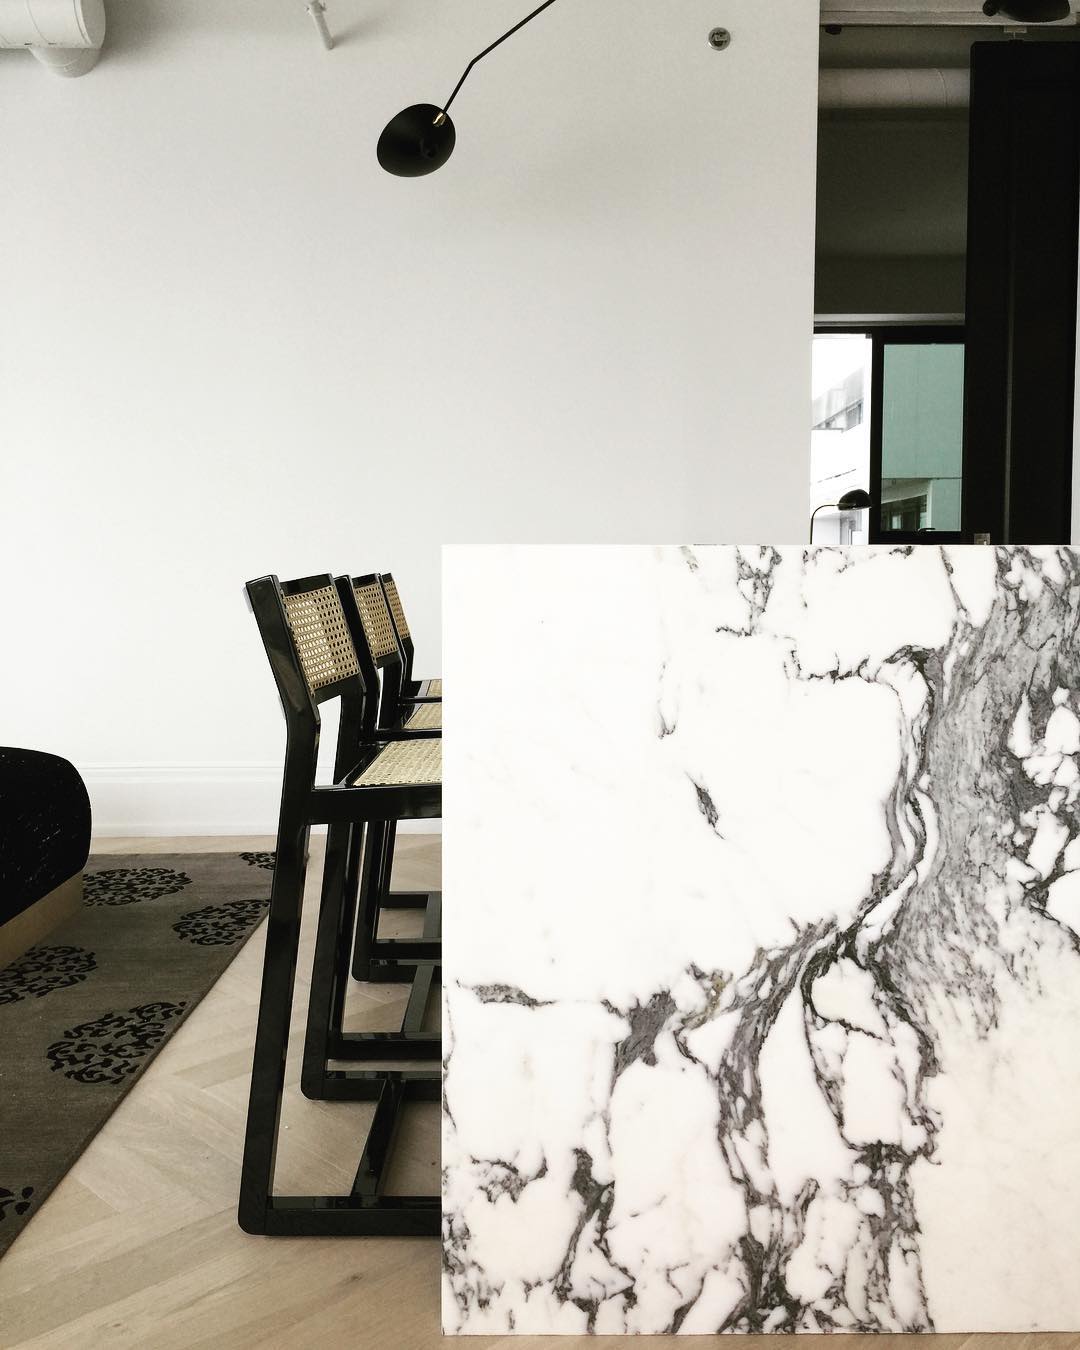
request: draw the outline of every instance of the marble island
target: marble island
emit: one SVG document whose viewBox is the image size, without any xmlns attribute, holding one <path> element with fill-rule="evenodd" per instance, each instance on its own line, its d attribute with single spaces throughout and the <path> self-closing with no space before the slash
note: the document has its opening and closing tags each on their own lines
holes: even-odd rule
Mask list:
<svg viewBox="0 0 1080 1350">
<path fill-rule="evenodd" d="M 1080 554 L 1061 548 L 601 547 L 446 548 L 444 555 L 445 673 L 456 693 L 445 726 L 444 1327 L 450 1334 L 1061 1330 L 1080 1329 L 1080 585 Z"/>
</svg>

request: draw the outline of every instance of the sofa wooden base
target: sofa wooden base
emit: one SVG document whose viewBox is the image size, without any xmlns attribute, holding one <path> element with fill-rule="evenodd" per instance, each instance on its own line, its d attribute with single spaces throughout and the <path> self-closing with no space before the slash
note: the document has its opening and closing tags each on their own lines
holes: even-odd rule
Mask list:
<svg viewBox="0 0 1080 1350">
<path fill-rule="evenodd" d="M 77 913 L 81 906 L 83 893 L 83 875 L 80 871 L 0 927 L 0 968 L 12 963 L 31 947 L 42 941 L 63 922 Z"/>
</svg>

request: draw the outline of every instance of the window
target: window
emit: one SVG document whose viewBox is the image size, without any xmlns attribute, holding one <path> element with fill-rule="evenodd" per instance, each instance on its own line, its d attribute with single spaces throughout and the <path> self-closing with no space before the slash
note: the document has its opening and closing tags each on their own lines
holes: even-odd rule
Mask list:
<svg viewBox="0 0 1080 1350">
<path fill-rule="evenodd" d="M 811 510 L 819 509 L 812 536 L 817 543 L 886 542 L 891 536 L 930 532 L 951 536 L 960 532 L 963 447 L 964 333 L 957 327 L 871 326 L 857 330 L 819 330 L 814 339 L 811 439 Z M 852 488 L 866 488 L 879 507 L 869 512 L 841 513 L 828 508 Z"/>
<path fill-rule="evenodd" d="M 960 531 L 961 480 L 963 427 L 964 343 L 955 340 L 898 342 L 886 339 L 882 351 L 882 422 L 880 442 L 881 507 L 880 530 L 929 530 L 951 532 Z M 892 525 L 899 499 L 922 502 L 919 524 Z M 911 518 L 911 507 L 904 511 L 905 522 Z"/>
<path fill-rule="evenodd" d="M 881 527 L 883 531 L 894 531 L 914 532 L 926 528 L 929 517 L 928 493 L 915 496 L 903 496 L 893 499 L 881 501 Z"/>
<path fill-rule="evenodd" d="M 810 510 L 816 513 L 813 529 L 813 542 L 829 544 L 867 543 L 868 534 L 867 511 L 840 513 L 832 507 L 843 494 L 854 488 L 868 488 L 870 475 L 870 424 L 868 418 L 870 396 L 872 343 L 866 334 L 819 334 L 814 337 L 812 369 L 813 377 Z"/>
</svg>

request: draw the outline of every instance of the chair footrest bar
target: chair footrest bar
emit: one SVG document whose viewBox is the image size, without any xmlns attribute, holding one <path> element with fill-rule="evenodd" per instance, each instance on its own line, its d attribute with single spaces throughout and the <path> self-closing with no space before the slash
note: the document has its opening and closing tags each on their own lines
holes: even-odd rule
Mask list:
<svg viewBox="0 0 1080 1350">
<path fill-rule="evenodd" d="M 432 939 L 418 938 L 378 938 L 372 943 L 371 956 L 372 961 L 387 960 L 402 962 L 438 962 L 441 958 L 441 940 L 437 937 Z"/>
<path fill-rule="evenodd" d="M 437 1236 L 441 1230 L 441 1199 L 437 1196 L 406 1196 L 378 1195 L 373 1197 L 342 1195 L 338 1196 L 275 1196 L 269 1202 L 261 1231 L 270 1236 L 371 1236 L 394 1237 Z"/>
<path fill-rule="evenodd" d="M 441 981 L 441 964 L 436 962 L 404 963 L 396 961 L 378 961 L 371 964 L 363 982 L 374 983 L 390 983 L 407 984 L 412 982 L 417 971 L 425 966 L 432 971 L 433 979 Z"/>
<path fill-rule="evenodd" d="M 370 1125 L 351 1194 L 326 1196 L 268 1195 L 254 1213 L 242 1206 L 241 1225 L 247 1232 L 278 1236 L 436 1236 L 441 1229 L 441 1198 L 437 1195 L 389 1195 L 384 1193 L 387 1168 L 400 1123 L 402 1108 L 410 1101 L 439 1101 L 441 1093 L 440 1073 L 385 1073 L 374 1077 L 376 1109 Z"/>
<path fill-rule="evenodd" d="M 385 896 L 382 902 L 383 908 L 402 909 L 409 908 L 426 909 L 433 898 L 437 897 L 441 902 L 441 892 L 418 892 L 390 891 Z"/>
<path fill-rule="evenodd" d="M 360 1062 L 386 1060 L 439 1059 L 441 1055 L 441 1033 L 437 1031 L 420 1031 L 422 1032 L 345 1033 L 329 1047 L 329 1058 L 338 1061 Z"/>
<path fill-rule="evenodd" d="M 365 1069 L 361 1070 L 328 1070 L 324 1076 L 319 1099 L 333 1101 L 380 1101 L 387 1084 L 402 1083 L 405 1089 L 404 1101 L 439 1101 L 441 1097 L 441 1073 L 437 1071 L 414 1069 Z"/>
</svg>

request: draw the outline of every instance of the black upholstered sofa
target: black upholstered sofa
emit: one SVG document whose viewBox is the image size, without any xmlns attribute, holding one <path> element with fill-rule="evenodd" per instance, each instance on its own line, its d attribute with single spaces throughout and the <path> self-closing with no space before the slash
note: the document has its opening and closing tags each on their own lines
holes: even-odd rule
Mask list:
<svg viewBox="0 0 1080 1350">
<path fill-rule="evenodd" d="M 68 761 L 55 755 L 24 749 L 0 747 L 0 967 L 10 963 L 79 908 L 82 896 L 82 875 L 89 851 L 91 816 L 89 798 L 79 773 Z"/>
</svg>

